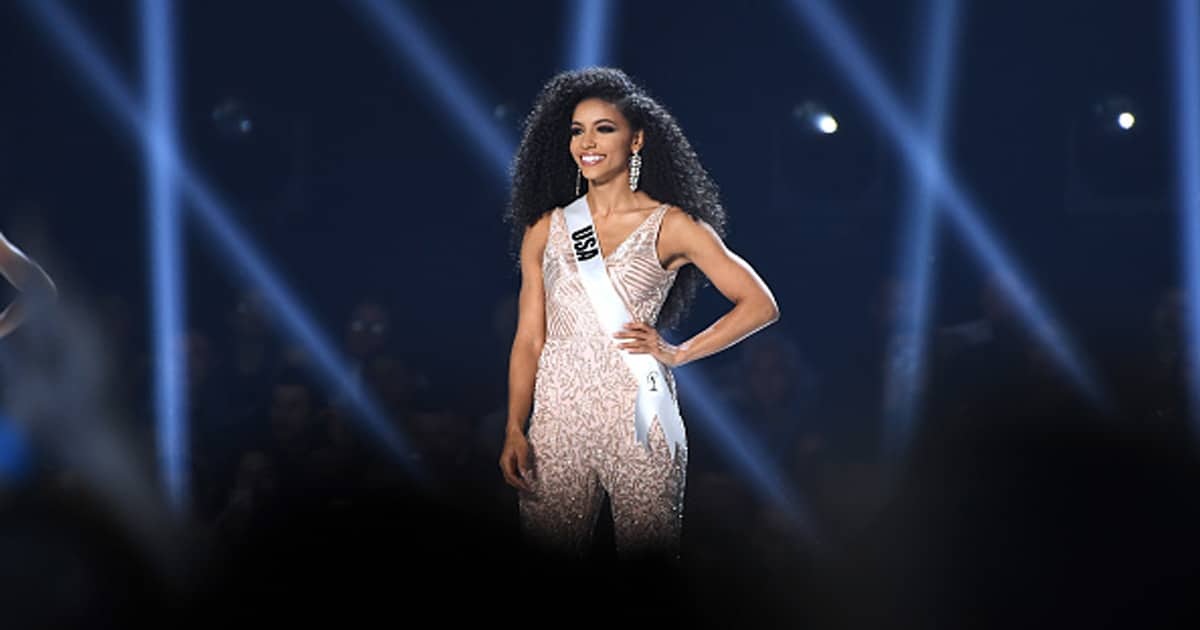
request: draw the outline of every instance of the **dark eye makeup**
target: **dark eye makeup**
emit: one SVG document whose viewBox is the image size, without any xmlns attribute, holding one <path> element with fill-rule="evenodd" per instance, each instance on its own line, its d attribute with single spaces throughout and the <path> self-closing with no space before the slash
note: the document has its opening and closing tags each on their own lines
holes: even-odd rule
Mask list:
<svg viewBox="0 0 1200 630">
<path fill-rule="evenodd" d="M 610 133 L 615 131 L 615 127 L 608 125 L 604 125 L 597 128 L 600 131 L 606 133 Z M 584 130 L 580 127 L 571 127 L 571 135 L 577 135 Z"/>
</svg>

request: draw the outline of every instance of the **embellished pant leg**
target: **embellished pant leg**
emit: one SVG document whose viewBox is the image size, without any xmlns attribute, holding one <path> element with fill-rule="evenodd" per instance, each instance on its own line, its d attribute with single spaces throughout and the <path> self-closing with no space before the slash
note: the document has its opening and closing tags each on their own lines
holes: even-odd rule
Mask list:
<svg viewBox="0 0 1200 630">
<path fill-rule="evenodd" d="M 620 440 L 617 456 L 609 459 L 601 480 L 609 491 L 614 521 L 614 534 L 618 556 L 624 559 L 648 557 L 677 560 L 682 527 L 683 505 L 686 480 L 687 449 L 680 445 L 672 459 L 660 426 L 655 424 L 649 435 L 649 450 L 629 439 Z"/>
<path fill-rule="evenodd" d="M 603 491 L 594 468 L 584 461 L 580 448 L 572 448 L 573 439 L 565 435 L 544 435 L 545 425 L 533 424 L 530 429 L 529 440 L 533 454 L 536 479 L 532 486 L 532 491 L 519 493 L 520 522 L 523 536 L 527 542 L 546 552 L 578 559 L 587 555 L 603 498 Z"/>
</svg>

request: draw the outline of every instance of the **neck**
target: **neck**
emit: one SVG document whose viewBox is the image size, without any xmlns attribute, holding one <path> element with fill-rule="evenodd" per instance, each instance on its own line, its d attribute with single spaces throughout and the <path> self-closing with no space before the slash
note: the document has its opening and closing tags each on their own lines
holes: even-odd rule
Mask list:
<svg viewBox="0 0 1200 630">
<path fill-rule="evenodd" d="M 624 173 L 612 178 L 605 182 L 589 181 L 586 196 L 588 205 L 593 215 L 606 217 L 616 212 L 621 212 L 638 206 L 639 200 L 636 194 L 629 189 L 628 173 Z"/>
</svg>

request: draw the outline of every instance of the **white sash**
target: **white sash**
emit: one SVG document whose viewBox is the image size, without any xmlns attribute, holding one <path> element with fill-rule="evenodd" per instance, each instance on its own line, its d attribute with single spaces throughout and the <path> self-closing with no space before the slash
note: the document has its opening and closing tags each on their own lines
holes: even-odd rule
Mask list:
<svg viewBox="0 0 1200 630">
<path fill-rule="evenodd" d="M 613 285 L 603 260 L 585 194 L 565 207 L 563 211 L 570 236 L 580 278 L 593 306 L 600 324 L 614 344 L 621 341 L 611 336 L 623 329 L 624 324 L 633 320 Z M 667 439 L 670 453 L 674 459 L 677 444 L 686 447 L 686 437 L 683 423 L 675 401 L 668 390 L 662 364 L 650 354 L 636 354 L 623 350 L 617 350 L 639 383 L 634 424 L 634 440 L 649 449 L 648 433 L 656 416 Z"/>
</svg>

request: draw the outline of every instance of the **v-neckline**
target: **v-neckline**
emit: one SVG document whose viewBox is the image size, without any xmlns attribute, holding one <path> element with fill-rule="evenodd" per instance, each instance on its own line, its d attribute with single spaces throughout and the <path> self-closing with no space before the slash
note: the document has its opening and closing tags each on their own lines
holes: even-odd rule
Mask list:
<svg viewBox="0 0 1200 630">
<path fill-rule="evenodd" d="M 601 251 L 601 256 L 607 265 L 608 260 L 617 254 L 625 244 L 629 242 L 637 232 L 639 232 L 661 208 L 667 204 L 664 203 L 654 208 L 648 216 L 623 239 L 610 254 L 606 255 Z M 603 246 L 599 234 L 598 228 L 596 232 L 597 243 L 601 250 Z"/>
</svg>

